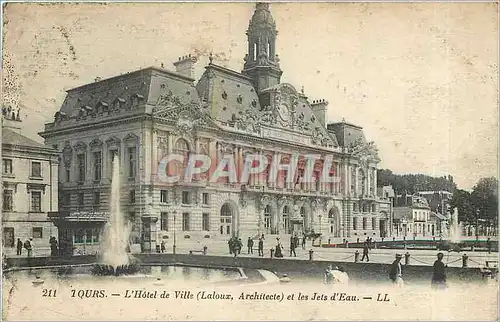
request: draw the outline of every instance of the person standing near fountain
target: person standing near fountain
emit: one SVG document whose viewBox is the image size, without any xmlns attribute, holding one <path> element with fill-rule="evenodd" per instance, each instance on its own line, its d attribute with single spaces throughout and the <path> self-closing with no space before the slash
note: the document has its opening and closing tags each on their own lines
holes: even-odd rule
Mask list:
<svg viewBox="0 0 500 322">
<path fill-rule="evenodd" d="M 366 257 L 367 262 L 369 262 L 369 258 L 368 253 L 369 253 L 369 249 L 368 238 L 367 241 L 364 242 L 363 249 L 363 255 L 361 261 L 364 261 L 365 257 Z"/>
<path fill-rule="evenodd" d="M 22 252 L 23 244 L 20 238 L 18 238 L 17 241 L 17 252 L 16 254 L 20 256 L 21 254 L 22 256 Z"/>
<path fill-rule="evenodd" d="M 446 288 L 446 282 L 445 265 L 442 261 L 444 254 L 440 252 L 437 255 L 437 259 L 434 263 L 433 268 L 433 274 L 431 284 L 432 288 L 437 289 L 442 289 Z"/>
<path fill-rule="evenodd" d="M 403 285 L 402 272 L 402 267 L 400 262 L 402 258 L 402 254 L 396 254 L 396 257 L 392 264 L 390 265 L 390 269 L 389 276 L 391 280 L 397 287 L 402 287 Z"/>
</svg>

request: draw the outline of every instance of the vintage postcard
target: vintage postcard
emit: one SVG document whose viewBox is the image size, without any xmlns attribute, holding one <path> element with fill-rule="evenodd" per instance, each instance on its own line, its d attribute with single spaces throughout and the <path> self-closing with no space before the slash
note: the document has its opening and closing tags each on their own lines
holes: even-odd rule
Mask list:
<svg viewBox="0 0 500 322">
<path fill-rule="evenodd" d="M 2 174 L 2 319 L 9 320 L 333 320 L 468 321 L 498 320 L 498 2 L 430 2 L 414 3 L 170 2 L 42 3 L 2 3 Z"/>
</svg>

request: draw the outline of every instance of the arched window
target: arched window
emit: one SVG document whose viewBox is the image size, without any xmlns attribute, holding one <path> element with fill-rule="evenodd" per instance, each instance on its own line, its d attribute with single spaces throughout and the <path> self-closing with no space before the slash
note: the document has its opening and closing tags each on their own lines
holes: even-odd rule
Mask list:
<svg viewBox="0 0 500 322">
<path fill-rule="evenodd" d="M 172 161 L 175 165 L 175 174 L 180 176 L 182 179 L 182 176 L 184 172 L 185 167 L 187 164 L 189 157 L 189 146 L 188 142 L 184 139 L 183 138 L 179 138 L 176 142 L 174 146 L 174 153 L 179 154 L 183 156 L 183 162 L 173 161 Z"/>
<path fill-rule="evenodd" d="M 282 217 L 283 218 L 282 223 L 282 227 L 284 231 L 284 233 L 288 233 L 289 231 L 289 226 L 290 228 L 289 221 L 289 215 L 290 211 L 289 210 L 289 206 L 285 205 L 283 208 L 283 212 Z"/>
<path fill-rule="evenodd" d="M 186 153 L 189 152 L 189 146 L 188 142 L 184 139 L 183 138 L 179 138 L 176 142 L 174 146 L 174 150 L 181 153 L 182 152 Z"/>
<path fill-rule="evenodd" d="M 331 208 L 328 214 L 328 220 L 330 229 L 330 233 L 334 235 L 334 237 L 338 237 L 339 232 L 337 230 L 337 219 L 338 221 L 336 210 L 335 208 Z"/>
<path fill-rule="evenodd" d="M 229 205 L 230 204 L 225 204 L 221 207 L 220 216 L 220 231 L 221 235 L 231 235 L 232 233 L 232 211 Z"/>
<path fill-rule="evenodd" d="M 264 228 L 266 232 L 266 233 L 270 233 L 271 227 L 271 207 L 272 206 L 268 205 L 265 207 L 264 214 Z"/>
</svg>

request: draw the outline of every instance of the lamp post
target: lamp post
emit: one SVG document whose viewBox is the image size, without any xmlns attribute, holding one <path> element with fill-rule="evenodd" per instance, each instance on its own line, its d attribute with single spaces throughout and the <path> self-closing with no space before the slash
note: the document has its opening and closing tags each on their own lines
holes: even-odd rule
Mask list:
<svg viewBox="0 0 500 322">
<path fill-rule="evenodd" d="M 174 238 L 173 245 L 173 253 L 175 256 L 176 252 L 176 215 L 177 211 L 175 209 L 173 212 L 174 225 L 173 229 L 174 228 L 173 234 Z"/>
<path fill-rule="evenodd" d="M 174 222 L 173 231 L 173 235 L 174 239 L 173 244 L 173 253 L 175 256 L 176 252 L 176 219 L 178 203 L 178 200 L 177 195 L 174 199 L 174 203 L 173 218 Z"/>
<path fill-rule="evenodd" d="M 475 231 L 476 235 L 476 241 L 479 240 L 479 217 L 480 211 L 478 208 L 476 211 L 476 227 Z"/>
<path fill-rule="evenodd" d="M 293 218 L 294 216 L 293 221 L 296 222 L 294 221 L 299 219 L 297 218 L 300 218 L 299 210 L 299 206 L 298 205 L 294 205 L 293 208 L 294 213 Z M 295 232 L 295 224 L 294 224 L 292 230 L 292 232 Z M 302 225 L 304 228 L 304 223 L 302 220 Z"/>
</svg>

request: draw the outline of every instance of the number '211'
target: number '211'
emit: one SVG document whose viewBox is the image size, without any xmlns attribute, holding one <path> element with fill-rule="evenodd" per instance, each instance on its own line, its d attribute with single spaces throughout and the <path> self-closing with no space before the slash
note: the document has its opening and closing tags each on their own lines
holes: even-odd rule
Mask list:
<svg viewBox="0 0 500 322">
<path fill-rule="evenodd" d="M 52 289 L 43 289 L 42 292 L 43 293 L 42 296 L 45 297 L 56 297 L 56 290 Z"/>
</svg>

